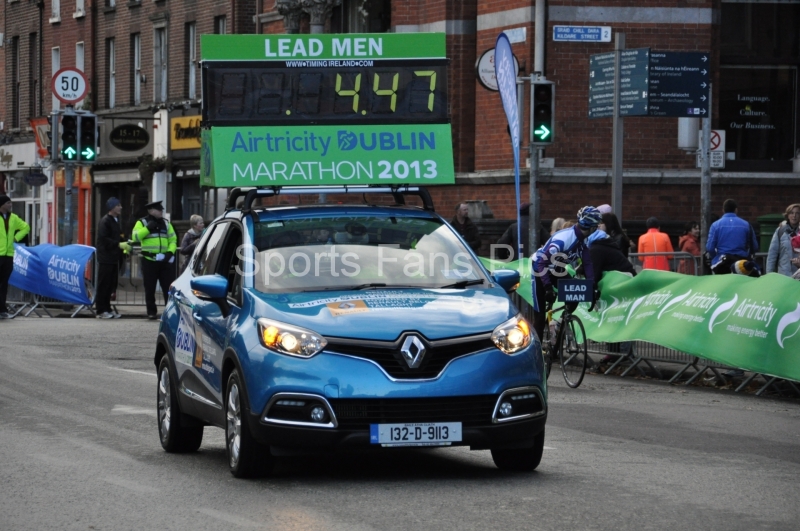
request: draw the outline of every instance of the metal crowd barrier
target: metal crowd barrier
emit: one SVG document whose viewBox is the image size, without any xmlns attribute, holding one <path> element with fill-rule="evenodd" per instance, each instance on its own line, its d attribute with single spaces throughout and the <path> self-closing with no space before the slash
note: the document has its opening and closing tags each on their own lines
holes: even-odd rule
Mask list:
<svg viewBox="0 0 800 531">
<path fill-rule="evenodd" d="M 28 292 L 9 284 L 8 286 L 6 306 L 11 316 L 15 317 L 24 311 L 33 304 L 33 295 Z"/>
<path fill-rule="evenodd" d="M 670 271 L 698 276 L 702 274 L 702 257 L 693 255 L 690 253 L 679 251 L 673 252 L 630 253 L 628 258 L 638 272 L 642 270 L 644 261 L 642 258 L 663 256 L 667 258 L 670 267 Z"/>
<path fill-rule="evenodd" d="M 118 278 L 118 283 L 114 298 L 112 300 L 112 307 L 116 310 L 117 306 L 146 306 L 141 265 L 141 250 L 139 246 L 134 246 L 127 256 L 124 264 L 123 269 Z M 156 288 L 156 302 L 160 305 L 160 287 Z M 176 279 L 179 258 L 176 254 L 176 259 L 174 263 L 176 270 Z"/>
</svg>

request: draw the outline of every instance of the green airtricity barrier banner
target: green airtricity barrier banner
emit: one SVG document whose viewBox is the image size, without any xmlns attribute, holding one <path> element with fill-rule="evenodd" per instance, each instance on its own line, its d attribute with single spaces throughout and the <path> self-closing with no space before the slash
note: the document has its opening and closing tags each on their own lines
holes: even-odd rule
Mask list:
<svg viewBox="0 0 800 531">
<path fill-rule="evenodd" d="M 594 312 L 587 312 L 588 304 L 581 304 L 576 313 L 582 320 L 589 338 L 596 341 L 609 342 L 640 340 L 657 344 L 727 365 L 800 382 L 800 282 L 778 274 L 770 274 L 757 279 L 738 275 L 727 275 L 699 277 L 651 270 L 645 270 L 634 278 L 615 272 L 607 273 L 600 284 L 602 296 Z M 488 269 L 523 267 L 527 280 L 520 283 L 519 293 L 530 304 L 530 270 L 527 258 L 522 264 L 518 262 L 505 263 L 483 260 Z"/>
<path fill-rule="evenodd" d="M 262 35 L 201 35 L 201 54 L 203 60 L 327 60 L 360 60 L 422 58 L 443 58 L 446 54 L 446 35 L 442 33 L 384 33 L 378 34 Z M 324 66 L 340 66 L 334 64 Z"/>
<path fill-rule="evenodd" d="M 449 124 L 337 126 L 286 126 L 216 127 L 202 132 L 201 182 L 203 186 L 229 187 L 235 186 L 321 185 L 407 184 L 418 185 L 454 183 L 451 128 Z"/>
</svg>

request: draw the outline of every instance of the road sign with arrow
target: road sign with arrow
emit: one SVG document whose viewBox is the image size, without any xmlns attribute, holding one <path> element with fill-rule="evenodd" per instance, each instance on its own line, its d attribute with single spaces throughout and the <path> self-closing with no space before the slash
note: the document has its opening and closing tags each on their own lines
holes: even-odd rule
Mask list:
<svg viewBox="0 0 800 531">
<path fill-rule="evenodd" d="M 702 52 L 661 52 L 643 48 L 622 50 L 620 60 L 622 73 L 620 80 L 620 116 L 648 116 L 703 117 L 708 115 L 709 54 Z M 615 67 L 614 52 L 590 56 L 589 118 L 613 116 Z"/>
</svg>

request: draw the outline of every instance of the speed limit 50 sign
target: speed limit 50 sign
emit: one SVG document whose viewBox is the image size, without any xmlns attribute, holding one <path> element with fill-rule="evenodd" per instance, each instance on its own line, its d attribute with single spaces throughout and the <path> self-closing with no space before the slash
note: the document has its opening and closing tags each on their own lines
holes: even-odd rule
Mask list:
<svg viewBox="0 0 800 531">
<path fill-rule="evenodd" d="M 66 104 L 76 103 L 85 97 L 87 90 L 87 82 L 83 72 L 75 68 L 66 67 L 60 70 L 53 76 L 51 89 L 54 95 L 62 102 Z"/>
</svg>

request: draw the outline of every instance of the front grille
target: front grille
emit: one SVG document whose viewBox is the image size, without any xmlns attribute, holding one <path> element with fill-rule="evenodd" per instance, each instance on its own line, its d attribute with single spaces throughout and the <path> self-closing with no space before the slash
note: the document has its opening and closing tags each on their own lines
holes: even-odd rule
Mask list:
<svg viewBox="0 0 800 531">
<path fill-rule="evenodd" d="M 367 345 L 360 345 L 350 341 L 338 341 L 334 338 L 328 338 L 328 350 L 374 361 L 379 365 L 392 377 L 398 379 L 425 379 L 436 378 L 450 361 L 458 357 L 496 347 L 489 337 L 473 338 L 467 338 L 462 342 L 453 341 L 426 343 L 427 350 L 422 362 L 418 368 L 411 369 L 403 358 L 400 349 L 404 336 L 398 341 L 385 343 L 371 342 Z"/>
<path fill-rule="evenodd" d="M 490 424 L 498 395 L 477 395 L 475 396 L 402 399 L 329 399 L 338 421 L 339 427 L 351 429 L 367 429 L 370 424 L 391 423 L 442 422 L 462 422 L 464 427 Z"/>
</svg>

